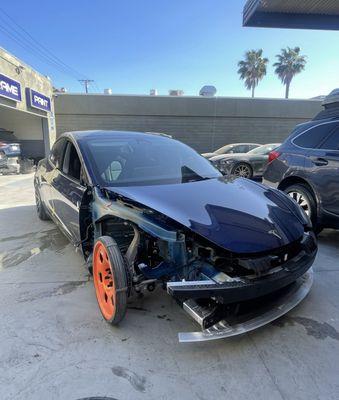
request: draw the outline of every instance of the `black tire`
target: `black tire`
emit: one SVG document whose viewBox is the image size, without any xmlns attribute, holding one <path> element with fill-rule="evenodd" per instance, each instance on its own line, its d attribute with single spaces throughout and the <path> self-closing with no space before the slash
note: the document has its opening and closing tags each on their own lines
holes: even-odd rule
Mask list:
<svg viewBox="0 0 339 400">
<path fill-rule="evenodd" d="M 25 158 L 20 160 L 20 164 L 19 173 L 24 174 L 28 174 L 34 171 L 34 165 L 33 160 L 27 159 L 26 160 Z"/>
<path fill-rule="evenodd" d="M 42 201 L 41 198 L 39 190 L 36 188 L 35 187 L 35 192 L 36 208 L 39 219 L 45 221 L 50 220 L 50 217 L 48 213 L 45 208 L 45 206 Z"/>
<path fill-rule="evenodd" d="M 117 325 L 124 319 L 127 308 L 128 291 L 127 266 L 116 242 L 111 236 L 100 236 L 95 243 L 93 253 L 93 280 L 96 292 L 97 301 L 101 312 L 105 320 L 112 325 Z M 103 272 L 108 274 L 103 276 Z"/>
<path fill-rule="evenodd" d="M 250 179 L 253 177 L 253 171 L 252 167 L 248 164 L 244 162 L 240 162 L 233 167 L 231 171 L 231 175 L 233 175 Z M 242 175 L 240 171 L 240 170 L 244 171 Z M 247 171 L 247 175 L 246 173 L 245 171 Z"/>
<path fill-rule="evenodd" d="M 284 192 L 291 196 L 306 213 L 310 217 L 315 233 L 319 234 L 322 230 L 322 228 L 317 222 L 317 204 L 314 196 L 311 190 L 307 185 L 300 183 L 296 184 L 293 184 L 284 189 Z M 306 203 L 302 201 L 305 199 Z M 296 196 L 299 194 L 301 197 Z"/>
<path fill-rule="evenodd" d="M 0 151 L 0 168 L 3 169 L 7 169 L 7 158 L 4 152 L 2 151 Z M 2 172 L 4 172 L 3 170 Z"/>
</svg>

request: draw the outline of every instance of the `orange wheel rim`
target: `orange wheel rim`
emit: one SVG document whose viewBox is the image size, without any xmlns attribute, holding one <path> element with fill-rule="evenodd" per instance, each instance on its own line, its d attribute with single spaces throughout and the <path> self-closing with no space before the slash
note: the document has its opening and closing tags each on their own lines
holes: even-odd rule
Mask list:
<svg viewBox="0 0 339 400">
<path fill-rule="evenodd" d="M 116 306 L 116 291 L 113 277 L 111 264 L 108 255 L 107 249 L 102 242 L 98 241 L 95 246 L 94 250 L 93 263 L 93 276 L 94 284 L 96 292 L 97 300 L 102 313 L 105 319 L 109 320 L 113 318 L 115 314 Z"/>
</svg>

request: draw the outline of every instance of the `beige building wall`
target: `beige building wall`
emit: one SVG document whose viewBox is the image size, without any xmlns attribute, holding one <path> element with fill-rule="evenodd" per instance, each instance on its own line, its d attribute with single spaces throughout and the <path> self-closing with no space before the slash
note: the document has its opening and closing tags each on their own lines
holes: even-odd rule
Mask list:
<svg viewBox="0 0 339 400">
<path fill-rule="evenodd" d="M 53 101 L 51 103 L 52 108 L 51 113 L 36 109 L 29 106 L 26 97 L 26 89 L 29 88 L 37 91 L 52 99 L 53 99 L 53 87 L 50 79 L 37 72 L 15 56 L 0 47 L 0 73 L 20 83 L 21 87 L 22 102 L 17 102 L 0 96 L 0 128 L 6 129 L 14 132 L 19 140 L 26 141 L 29 149 L 38 148 L 48 152 L 50 146 L 54 143 L 56 136 L 54 109 Z"/>
</svg>

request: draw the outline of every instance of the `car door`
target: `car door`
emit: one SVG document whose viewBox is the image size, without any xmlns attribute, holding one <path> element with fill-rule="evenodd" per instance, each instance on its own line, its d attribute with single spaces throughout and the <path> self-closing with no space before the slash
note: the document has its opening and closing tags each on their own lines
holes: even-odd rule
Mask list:
<svg viewBox="0 0 339 400">
<path fill-rule="evenodd" d="M 55 217 L 54 212 L 53 200 L 54 196 L 54 191 L 52 187 L 52 183 L 59 171 L 62 165 L 62 159 L 64 151 L 66 144 L 66 138 L 60 138 L 55 142 L 49 155 L 44 165 L 45 167 L 44 171 L 40 175 L 40 187 L 39 187 L 41 199 L 52 216 Z"/>
<path fill-rule="evenodd" d="M 257 154 L 255 155 L 251 155 L 249 159 L 249 163 L 250 163 L 253 170 L 254 175 L 262 175 L 265 167 L 268 161 L 268 154 Z"/>
<path fill-rule="evenodd" d="M 62 167 L 53 179 L 52 185 L 54 192 L 53 204 L 55 212 L 60 222 L 60 224 L 66 234 L 74 244 L 78 244 L 81 240 L 80 236 L 79 219 L 80 208 L 82 200 L 87 188 L 82 177 L 82 172 L 83 170 L 78 152 L 74 145 L 71 141 L 67 140 L 63 158 Z"/>
<path fill-rule="evenodd" d="M 258 154 L 251 154 L 250 158 L 250 162 L 253 169 L 255 175 L 262 175 L 266 166 L 268 162 L 269 153 L 273 150 L 273 146 L 266 149 L 265 152 Z"/>
<path fill-rule="evenodd" d="M 296 145 L 303 148 L 306 156 L 304 174 L 307 179 L 317 194 L 321 208 L 326 212 L 339 216 L 339 120 L 333 121 L 319 122 L 319 124 L 298 135 L 292 142 Z"/>
<path fill-rule="evenodd" d="M 338 122 L 330 134 L 319 146 L 320 147 L 310 154 L 311 158 L 315 165 L 315 173 L 317 177 L 317 181 L 322 194 L 322 206 L 324 210 L 329 213 L 334 214 L 339 217 L 339 122 Z"/>
</svg>

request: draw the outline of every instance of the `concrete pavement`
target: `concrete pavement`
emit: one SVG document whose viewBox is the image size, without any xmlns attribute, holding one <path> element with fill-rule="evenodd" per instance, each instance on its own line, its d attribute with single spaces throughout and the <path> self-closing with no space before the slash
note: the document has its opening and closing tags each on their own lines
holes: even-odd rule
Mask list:
<svg viewBox="0 0 339 400">
<path fill-rule="evenodd" d="M 301 305 L 281 319 L 252 333 L 230 339 L 196 344 L 178 344 L 177 332 L 195 330 L 197 328 L 162 289 L 130 303 L 127 317 L 118 328 L 112 327 L 103 321 L 97 306 L 92 282 L 87 272 L 81 255 L 77 253 L 51 222 L 41 222 L 36 216 L 31 175 L 23 176 L 0 176 L 0 400 L 17 400 L 74 400 L 100 396 L 121 400 L 134 399 L 208 399 L 246 400 L 250 399 L 291 400 L 313 399 L 334 400 L 339 398 L 339 232 L 327 230 L 320 237 L 320 250 L 315 265 L 315 281 L 311 292 Z"/>
</svg>

